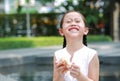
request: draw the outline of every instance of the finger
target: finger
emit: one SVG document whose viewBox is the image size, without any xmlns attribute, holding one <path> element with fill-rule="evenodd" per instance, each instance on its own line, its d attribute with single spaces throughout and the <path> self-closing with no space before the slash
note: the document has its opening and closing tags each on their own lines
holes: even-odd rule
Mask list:
<svg viewBox="0 0 120 81">
<path fill-rule="evenodd" d="M 65 66 L 61 63 L 57 63 L 56 67 L 57 66 L 58 67 L 62 67 Z"/>
<path fill-rule="evenodd" d="M 56 65 L 57 68 L 63 65 L 61 62 L 57 62 Z"/>
<path fill-rule="evenodd" d="M 75 79 L 77 75 L 75 71 L 70 71 L 70 75 L 74 77 Z"/>
<path fill-rule="evenodd" d="M 78 66 L 74 64 L 71 66 L 71 67 L 72 70 L 76 71 L 80 71 L 80 70 L 79 66 Z"/>
<path fill-rule="evenodd" d="M 72 67 L 78 68 L 79 66 L 74 63 L 73 62 Z"/>
<path fill-rule="evenodd" d="M 56 68 L 61 71 L 62 70 L 64 70 L 65 66 L 60 62 L 58 63 L 56 63 Z"/>
<path fill-rule="evenodd" d="M 66 71 L 65 66 L 62 66 L 58 68 L 57 69 L 60 74 L 65 74 L 67 70 Z"/>
<path fill-rule="evenodd" d="M 72 71 L 74 70 L 70 71 L 71 77 L 72 75 L 75 79 L 76 78 L 80 75 L 80 71 Z"/>
<path fill-rule="evenodd" d="M 60 66 L 62 67 L 58 67 L 57 70 L 59 71 L 63 71 L 64 70 L 64 66 Z"/>
<path fill-rule="evenodd" d="M 80 68 L 76 65 L 72 65 L 71 69 L 70 70 L 70 74 L 74 77 L 76 77 L 80 75 Z"/>
</svg>

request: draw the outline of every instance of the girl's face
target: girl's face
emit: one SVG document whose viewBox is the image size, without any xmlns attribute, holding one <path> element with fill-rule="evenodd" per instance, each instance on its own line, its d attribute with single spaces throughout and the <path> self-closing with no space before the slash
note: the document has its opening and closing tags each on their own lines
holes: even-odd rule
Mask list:
<svg viewBox="0 0 120 81">
<path fill-rule="evenodd" d="M 60 30 L 60 34 L 66 36 L 64 37 L 69 36 L 83 36 L 83 35 L 88 33 L 88 30 L 86 26 L 85 28 L 85 24 L 81 15 L 82 14 L 80 14 L 77 12 L 71 12 L 67 13 L 64 17 L 62 27 Z"/>
</svg>

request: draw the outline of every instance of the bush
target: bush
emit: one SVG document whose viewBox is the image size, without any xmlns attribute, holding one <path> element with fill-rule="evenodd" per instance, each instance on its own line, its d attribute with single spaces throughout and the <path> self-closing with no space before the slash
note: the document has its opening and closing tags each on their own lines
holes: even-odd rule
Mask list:
<svg viewBox="0 0 120 81">
<path fill-rule="evenodd" d="M 0 38 L 0 50 L 10 49 L 25 48 L 36 47 L 51 46 L 58 45 L 62 45 L 63 41 L 63 37 L 57 36 L 49 36 L 45 37 L 33 37 L 29 38 L 25 37 L 16 38 L 18 37 L 10 38 Z M 110 37 L 106 36 L 103 36 L 99 35 L 101 36 L 92 35 L 90 36 L 88 36 L 88 42 L 101 42 L 108 41 L 112 41 Z"/>
<path fill-rule="evenodd" d="M 0 38 L 0 50 L 6 49 L 10 49 L 23 48 L 37 47 L 44 46 L 49 46 L 58 45 L 62 44 L 62 37 L 33 37 L 29 38 L 25 37 L 19 37 L 21 38 L 14 37 L 16 38 Z"/>
<path fill-rule="evenodd" d="M 89 35 L 87 38 L 89 43 L 90 42 L 104 42 L 108 41 L 108 42 L 112 41 L 112 38 L 108 36 L 100 35 Z"/>
</svg>

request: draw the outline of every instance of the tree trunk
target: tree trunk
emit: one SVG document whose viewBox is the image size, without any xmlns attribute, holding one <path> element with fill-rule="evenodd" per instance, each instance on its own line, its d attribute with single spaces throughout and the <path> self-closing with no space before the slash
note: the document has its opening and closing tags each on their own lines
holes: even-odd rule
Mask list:
<svg viewBox="0 0 120 81">
<path fill-rule="evenodd" d="M 120 6 L 118 2 L 115 2 L 115 10 L 113 12 L 113 39 L 115 42 L 119 41 L 119 18 Z"/>
</svg>

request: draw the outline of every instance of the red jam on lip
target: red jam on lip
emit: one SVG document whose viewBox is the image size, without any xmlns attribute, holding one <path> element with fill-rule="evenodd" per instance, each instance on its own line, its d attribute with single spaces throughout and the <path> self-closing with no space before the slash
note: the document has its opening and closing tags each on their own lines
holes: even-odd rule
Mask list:
<svg viewBox="0 0 120 81">
<path fill-rule="evenodd" d="M 71 27 L 73 28 L 69 28 L 68 30 L 74 32 L 79 31 L 79 29 L 75 27 Z"/>
<path fill-rule="evenodd" d="M 72 29 L 80 30 L 78 28 L 74 27 L 70 28 L 69 27 L 69 31 L 74 30 Z"/>
</svg>

